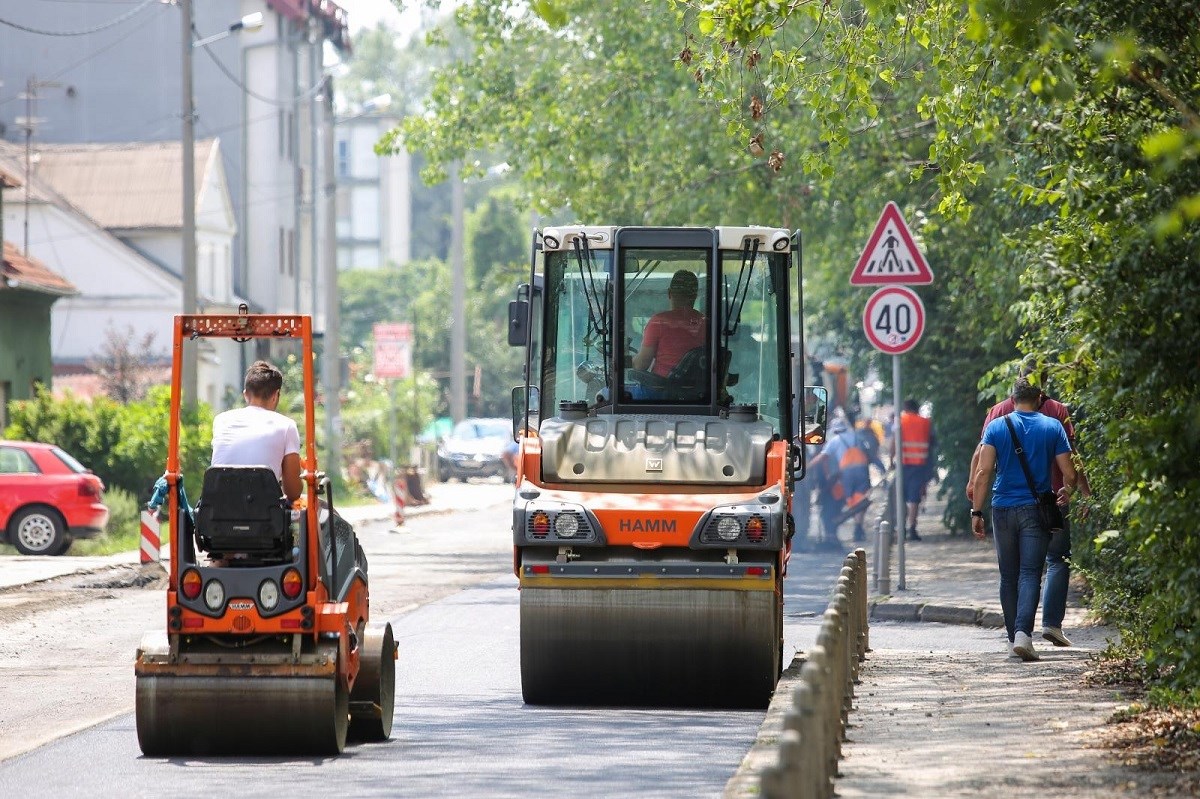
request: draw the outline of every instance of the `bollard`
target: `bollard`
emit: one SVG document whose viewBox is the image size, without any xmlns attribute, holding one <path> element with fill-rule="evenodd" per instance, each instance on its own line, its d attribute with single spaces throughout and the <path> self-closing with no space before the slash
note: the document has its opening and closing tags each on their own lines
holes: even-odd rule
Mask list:
<svg viewBox="0 0 1200 799">
<path fill-rule="evenodd" d="M 795 719 L 802 746 L 799 778 L 795 795 L 807 799 L 815 799 L 818 795 L 818 767 L 820 755 L 820 743 L 816 740 L 813 692 L 813 687 L 801 679 L 793 691 L 793 707 Z"/>
<path fill-rule="evenodd" d="M 779 763 L 782 774 L 783 786 L 787 796 L 792 797 L 798 797 L 801 773 L 802 745 L 801 735 L 794 730 L 786 730 L 782 733 L 779 751 Z"/>
<path fill-rule="evenodd" d="M 153 562 L 157 563 L 161 562 L 161 550 L 160 527 L 156 511 L 142 510 L 141 519 L 140 563 L 145 564 Z"/>
<path fill-rule="evenodd" d="M 760 789 L 762 796 L 768 799 L 792 799 L 793 795 L 786 790 L 785 783 L 781 769 L 775 765 L 766 765 L 760 776 Z"/>
<path fill-rule="evenodd" d="M 857 600 L 853 568 L 844 567 L 838 581 L 840 594 L 844 597 L 844 608 L 839 608 L 843 613 L 843 622 L 845 627 L 846 645 L 846 672 L 851 685 L 858 683 L 858 661 L 857 654 L 859 634 L 859 620 L 856 608 Z"/>
<path fill-rule="evenodd" d="M 822 712 L 830 747 L 827 753 L 827 770 L 831 777 L 837 774 L 837 762 L 841 756 L 842 693 L 843 680 L 838 671 L 843 659 L 840 649 L 840 636 L 838 632 L 841 626 L 836 609 L 830 608 L 825 613 L 825 621 L 817 638 L 818 644 L 825 648 L 827 654 L 823 664 L 823 681 Z"/>
<path fill-rule="evenodd" d="M 890 551 L 892 535 L 891 524 L 884 520 L 879 527 L 876 545 L 877 553 L 878 572 L 876 576 L 877 590 L 878 595 L 889 595 L 891 591 L 890 568 Z"/>
<path fill-rule="evenodd" d="M 866 551 L 859 547 L 855 552 L 857 563 L 856 577 L 859 588 L 858 603 L 860 639 L 858 643 L 858 659 L 861 663 L 866 657 L 866 653 L 870 651 L 869 642 L 868 595 L 867 587 Z"/>
<path fill-rule="evenodd" d="M 848 594 L 840 593 L 836 601 L 836 608 L 840 615 L 842 622 L 843 655 L 842 668 L 843 701 L 842 708 L 843 730 L 848 726 L 849 713 L 853 707 L 854 691 L 857 669 L 857 660 L 854 653 L 854 646 L 856 639 L 856 634 L 853 623 L 854 615 Z"/>
<path fill-rule="evenodd" d="M 826 706 L 826 699 L 829 692 L 825 675 L 826 650 L 819 643 L 809 651 L 809 659 L 801 669 L 801 679 L 811 687 L 813 717 L 811 727 L 813 734 L 813 752 L 810 758 L 812 765 L 812 781 L 814 788 L 814 795 L 823 799 L 830 795 L 830 780 L 831 774 L 829 766 L 834 739 Z"/>
</svg>

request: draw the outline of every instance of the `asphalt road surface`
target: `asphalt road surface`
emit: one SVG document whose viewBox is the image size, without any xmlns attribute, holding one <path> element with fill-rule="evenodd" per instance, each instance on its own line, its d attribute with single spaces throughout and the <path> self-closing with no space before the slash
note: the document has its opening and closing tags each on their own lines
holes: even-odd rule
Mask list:
<svg viewBox="0 0 1200 799">
<path fill-rule="evenodd" d="M 397 533 L 382 523 L 359 528 L 371 562 L 373 618 L 390 618 L 399 644 L 396 721 L 392 739 L 382 744 L 351 745 L 341 757 L 308 759 L 245 758 L 161 759 L 140 756 L 132 715 L 127 713 L 0 763 L 0 786 L 11 796 L 279 796 L 282 791 L 318 795 L 443 797 L 626 796 L 696 797 L 719 796 L 754 740 L 763 712 L 525 707 L 521 699 L 519 672 L 518 592 L 511 572 L 510 517 L 501 486 L 477 486 L 489 494 L 473 497 L 476 510 L 412 519 Z M 810 646 L 842 562 L 839 554 L 795 554 L 786 586 L 785 655 Z M 63 672 L 62 680 L 88 682 L 85 668 Z M 132 705 L 132 651 L 125 684 Z"/>
</svg>

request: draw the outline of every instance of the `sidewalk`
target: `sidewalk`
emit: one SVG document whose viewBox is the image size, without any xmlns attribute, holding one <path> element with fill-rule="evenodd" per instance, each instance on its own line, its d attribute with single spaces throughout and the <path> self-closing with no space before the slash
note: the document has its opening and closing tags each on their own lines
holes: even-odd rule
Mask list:
<svg viewBox="0 0 1200 799">
<path fill-rule="evenodd" d="M 949 536 L 940 521 L 945 501 L 933 500 L 918 521 L 922 542 L 906 542 L 906 589 L 897 589 L 897 547 L 892 547 L 891 594 L 871 596 L 870 646 L 856 694 L 835 789 L 839 797 L 1003 798 L 1024 794 L 1067 799 L 1136 796 L 1188 796 L 1176 788 L 1170 774 L 1139 771 L 1123 764 L 1117 753 L 1097 743 L 1111 715 L 1129 703 L 1112 691 L 1085 686 L 1080 678 L 1116 631 L 1091 621 L 1072 590 L 1063 627 L 1074 646 L 1058 649 L 1040 638 L 1040 609 L 1034 633 L 1041 661 L 1027 663 L 1008 657 L 998 594 L 998 571 L 991 537 L 981 542 L 969 535 Z M 775 761 L 783 713 L 790 703 L 799 668 L 786 672 L 754 749 L 724 795 L 740 797 L 757 795 L 757 780 L 744 780 L 744 769 L 760 767 L 764 756 Z M 849 541 L 849 524 L 841 528 L 842 541 Z M 873 563 L 872 544 L 868 546 L 868 561 Z"/>
</svg>

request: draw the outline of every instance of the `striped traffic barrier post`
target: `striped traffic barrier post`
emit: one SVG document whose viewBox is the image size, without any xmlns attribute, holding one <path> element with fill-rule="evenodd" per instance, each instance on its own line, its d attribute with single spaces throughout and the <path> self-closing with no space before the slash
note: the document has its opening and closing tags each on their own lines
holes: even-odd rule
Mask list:
<svg viewBox="0 0 1200 799">
<path fill-rule="evenodd" d="M 159 523 L 156 511 L 143 510 L 141 514 L 141 527 L 140 560 L 142 564 L 161 562 L 161 544 Z"/>
</svg>

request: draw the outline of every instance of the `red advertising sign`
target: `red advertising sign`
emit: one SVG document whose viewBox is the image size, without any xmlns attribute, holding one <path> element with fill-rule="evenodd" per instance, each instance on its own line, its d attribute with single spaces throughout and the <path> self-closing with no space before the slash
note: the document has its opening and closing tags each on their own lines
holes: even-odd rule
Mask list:
<svg viewBox="0 0 1200 799">
<path fill-rule="evenodd" d="M 373 373 L 376 378 L 385 379 L 406 379 L 412 376 L 412 325 L 408 323 L 380 323 L 373 326 L 374 345 L 373 350 Z"/>
</svg>

